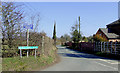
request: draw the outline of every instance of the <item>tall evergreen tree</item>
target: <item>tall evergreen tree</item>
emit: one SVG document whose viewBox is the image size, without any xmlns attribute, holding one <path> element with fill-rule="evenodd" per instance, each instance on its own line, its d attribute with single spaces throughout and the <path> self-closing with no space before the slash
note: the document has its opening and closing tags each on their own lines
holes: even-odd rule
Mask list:
<svg viewBox="0 0 120 73">
<path fill-rule="evenodd" d="M 54 43 L 56 46 L 56 21 L 54 24 L 53 36 Z"/>
<path fill-rule="evenodd" d="M 79 34 L 79 31 L 77 30 L 78 28 L 78 24 L 76 22 L 76 25 L 72 26 L 72 31 L 71 33 L 72 37 L 72 41 L 73 39 L 74 43 L 78 43 L 79 41 L 79 36 L 78 38 Z"/>
<path fill-rule="evenodd" d="M 73 43 L 78 43 L 79 41 L 79 36 L 78 38 L 79 33 L 78 30 L 75 29 L 75 31 L 73 31 L 72 36 L 72 40 L 75 42 Z"/>
</svg>

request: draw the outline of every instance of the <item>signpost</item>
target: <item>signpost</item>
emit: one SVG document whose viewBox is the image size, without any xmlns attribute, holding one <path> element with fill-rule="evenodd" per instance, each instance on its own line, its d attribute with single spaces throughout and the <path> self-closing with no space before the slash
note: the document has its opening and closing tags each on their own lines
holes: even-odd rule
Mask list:
<svg viewBox="0 0 120 73">
<path fill-rule="evenodd" d="M 38 49 L 38 46 L 19 46 L 18 49 L 20 49 L 20 57 L 22 58 L 22 51 L 21 50 L 24 49 L 35 49 L 35 59 L 36 57 L 36 49 Z"/>
<path fill-rule="evenodd" d="M 26 23 L 23 25 L 23 28 L 27 29 L 27 46 L 29 46 L 29 29 L 33 29 L 33 25 L 31 23 L 30 25 Z M 27 56 L 28 58 L 28 54 L 29 50 L 27 50 Z"/>
<path fill-rule="evenodd" d="M 27 51 L 27 56 L 28 58 L 28 53 L 29 51 L 28 50 L 31 49 L 35 49 L 35 59 L 36 57 L 36 48 L 37 50 L 38 46 L 29 46 L 29 29 L 33 29 L 33 24 L 29 24 L 25 23 L 23 26 L 23 28 L 27 29 L 27 46 L 19 46 L 18 49 L 20 49 L 20 53 L 21 59 L 22 57 L 22 51 L 21 50 L 24 49 L 28 49 Z"/>
<path fill-rule="evenodd" d="M 33 24 L 30 24 L 30 25 L 26 23 L 23 25 L 23 28 L 28 29 L 33 29 Z"/>
<path fill-rule="evenodd" d="M 29 46 L 29 29 L 27 29 L 27 46 Z M 29 50 L 27 50 L 27 56 L 28 58 L 28 54 Z"/>
</svg>

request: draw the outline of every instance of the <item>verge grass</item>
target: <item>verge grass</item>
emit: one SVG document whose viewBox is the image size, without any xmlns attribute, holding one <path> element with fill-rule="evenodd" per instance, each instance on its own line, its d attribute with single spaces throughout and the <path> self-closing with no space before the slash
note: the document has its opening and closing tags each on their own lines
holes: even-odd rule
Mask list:
<svg viewBox="0 0 120 73">
<path fill-rule="evenodd" d="M 42 67 L 52 63 L 54 61 L 54 57 L 50 56 L 47 56 L 43 55 L 39 57 L 34 58 L 36 57 L 32 56 L 27 57 L 29 58 L 25 57 L 21 57 L 23 58 L 18 57 L 8 58 L 3 58 L 2 61 L 2 71 L 32 71 L 34 69 Z"/>
</svg>

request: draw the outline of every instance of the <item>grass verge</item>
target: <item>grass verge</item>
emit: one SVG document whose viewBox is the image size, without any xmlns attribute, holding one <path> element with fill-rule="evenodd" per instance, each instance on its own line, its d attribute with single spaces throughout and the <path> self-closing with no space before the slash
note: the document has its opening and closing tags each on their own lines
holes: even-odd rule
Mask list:
<svg viewBox="0 0 120 73">
<path fill-rule="evenodd" d="M 29 56 L 28 58 L 26 57 L 21 57 L 23 58 L 18 57 L 8 58 L 3 58 L 2 61 L 2 71 L 33 71 L 38 68 L 40 69 L 45 66 L 46 66 L 55 62 L 56 58 L 57 57 L 52 55 L 50 56 L 41 55 L 40 57 L 36 57 L 36 58 L 33 56 Z"/>
</svg>

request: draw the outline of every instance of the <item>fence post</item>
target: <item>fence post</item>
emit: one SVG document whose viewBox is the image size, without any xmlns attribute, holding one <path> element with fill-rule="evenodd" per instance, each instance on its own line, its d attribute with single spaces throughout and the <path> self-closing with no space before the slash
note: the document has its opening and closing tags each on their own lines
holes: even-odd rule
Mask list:
<svg viewBox="0 0 120 73">
<path fill-rule="evenodd" d="M 112 41 L 111 43 L 111 55 L 112 53 Z"/>
<path fill-rule="evenodd" d="M 117 42 L 115 42 L 115 55 L 116 53 L 116 46 Z"/>
<path fill-rule="evenodd" d="M 42 36 L 42 54 L 44 54 L 44 36 Z"/>
<path fill-rule="evenodd" d="M 105 41 L 104 43 L 104 53 L 105 51 Z"/>
<path fill-rule="evenodd" d="M 102 51 L 102 41 L 101 43 L 101 53 Z"/>
<path fill-rule="evenodd" d="M 94 42 L 94 53 L 96 50 L 96 42 Z"/>
<path fill-rule="evenodd" d="M 107 53 L 109 49 L 108 48 L 109 44 L 108 46 L 109 42 L 107 42 Z"/>
<path fill-rule="evenodd" d="M 97 47 L 97 42 L 95 42 L 96 46 L 95 44 L 95 49 L 99 49 Z"/>
<path fill-rule="evenodd" d="M 99 51 L 101 51 L 101 42 L 98 42 Z"/>
</svg>

